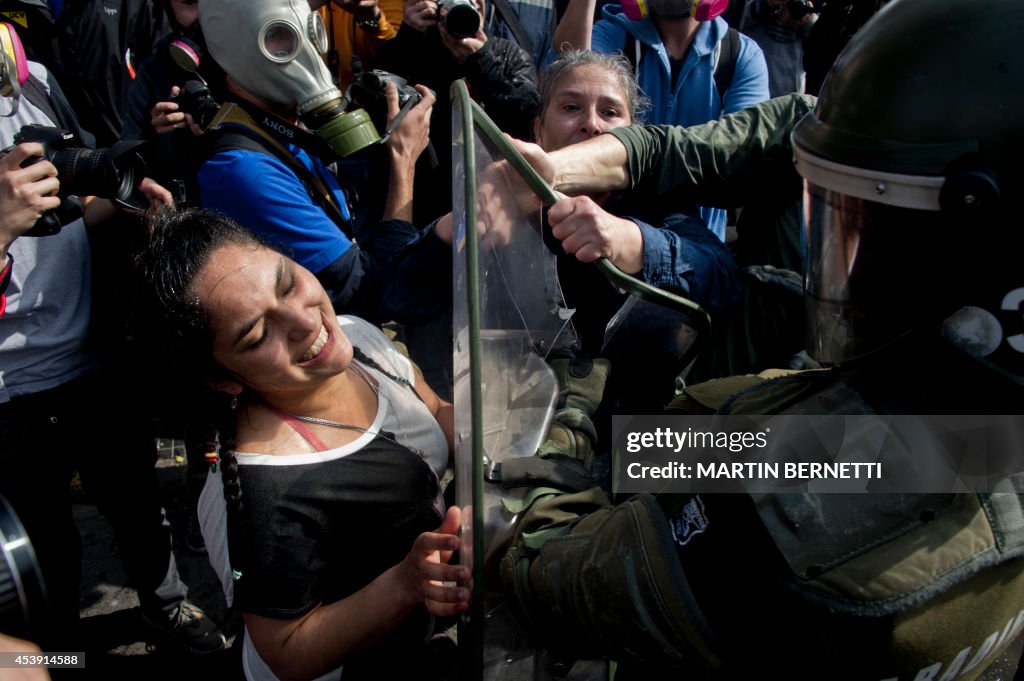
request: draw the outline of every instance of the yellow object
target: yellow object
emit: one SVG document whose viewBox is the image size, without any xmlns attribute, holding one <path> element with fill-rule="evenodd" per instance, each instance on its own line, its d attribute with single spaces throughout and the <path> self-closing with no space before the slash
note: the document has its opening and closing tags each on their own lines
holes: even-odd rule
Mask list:
<svg viewBox="0 0 1024 681">
<path fill-rule="evenodd" d="M 28 24 L 27 13 L 23 11 L 5 11 L 0 13 L 0 17 L 4 20 L 10 21 L 19 25 L 28 30 Z"/>
<path fill-rule="evenodd" d="M 329 1 L 319 10 L 327 30 L 330 45 L 329 50 L 336 50 L 339 62 L 337 72 L 338 85 L 343 90 L 354 81 L 352 66 L 353 53 L 359 56 L 364 70 L 373 69 L 377 50 L 380 44 L 395 37 L 403 17 L 403 0 L 379 0 L 378 4 L 381 14 L 378 27 L 373 31 L 357 26 L 355 16 Z"/>
</svg>

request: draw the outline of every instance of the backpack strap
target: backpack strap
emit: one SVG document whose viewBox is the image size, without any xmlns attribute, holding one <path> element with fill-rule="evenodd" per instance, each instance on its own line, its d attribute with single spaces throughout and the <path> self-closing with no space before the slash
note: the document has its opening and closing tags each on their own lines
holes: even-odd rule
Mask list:
<svg viewBox="0 0 1024 681">
<path fill-rule="evenodd" d="M 639 79 L 639 64 L 646 52 L 648 45 L 636 40 L 635 36 L 627 32 L 626 38 L 626 42 L 623 48 L 623 54 L 631 66 L 635 77 Z"/>
<path fill-rule="evenodd" d="M 725 94 L 731 86 L 735 72 L 741 41 L 739 32 L 730 26 L 725 37 L 716 45 L 713 60 L 713 75 L 723 112 L 725 107 Z M 632 67 L 635 76 L 639 76 L 639 64 L 649 46 L 639 41 L 631 34 L 627 32 L 626 42 L 623 48 L 623 54 Z"/>
<path fill-rule="evenodd" d="M 723 112 L 725 108 L 725 96 L 732 84 L 741 43 L 739 32 L 735 29 L 730 27 L 722 41 L 716 46 L 713 71 L 714 79 L 719 96 Z"/>
<path fill-rule="evenodd" d="M 229 102 L 223 105 L 214 118 L 207 133 L 213 133 L 213 141 L 208 147 L 207 158 L 220 151 L 236 149 L 261 152 L 275 157 L 293 171 L 306 188 L 311 199 L 319 206 L 347 237 L 352 238 L 352 221 L 342 213 L 333 194 L 320 177 L 301 164 L 296 158 L 271 135 L 261 128 L 245 110 L 233 103 Z"/>
</svg>

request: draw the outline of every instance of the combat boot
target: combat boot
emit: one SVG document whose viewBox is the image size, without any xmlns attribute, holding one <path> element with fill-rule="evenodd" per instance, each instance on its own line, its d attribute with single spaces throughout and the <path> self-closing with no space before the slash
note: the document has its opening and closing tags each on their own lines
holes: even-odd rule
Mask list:
<svg viewBox="0 0 1024 681">
<path fill-rule="evenodd" d="M 502 561 L 502 579 L 515 609 L 537 639 L 537 643 L 577 658 L 605 657 L 640 663 L 655 662 L 682 670 L 715 668 L 719 666 L 707 624 L 688 585 L 677 556 L 670 527 L 652 495 L 635 496 L 616 507 L 606 506 L 593 511 L 559 532 L 554 528 L 521 536 Z M 544 499 L 529 510 L 543 513 Z M 563 501 L 567 496 L 549 498 L 553 502 Z"/>
</svg>

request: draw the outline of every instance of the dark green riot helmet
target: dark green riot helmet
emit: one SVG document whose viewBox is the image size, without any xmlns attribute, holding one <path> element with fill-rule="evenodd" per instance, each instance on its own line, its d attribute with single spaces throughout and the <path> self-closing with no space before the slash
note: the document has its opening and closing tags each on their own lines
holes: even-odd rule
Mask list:
<svg viewBox="0 0 1024 681">
<path fill-rule="evenodd" d="M 915 329 L 932 324 L 963 350 L 1024 378 L 1024 205 L 1024 181 L 1024 1 L 1000 0 L 967 5 L 957 0 L 894 0 L 862 28 L 839 57 L 825 82 L 816 108 L 796 126 L 793 137 L 797 168 L 805 180 L 804 215 L 809 352 L 822 363 L 839 364 L 877 350 Z"/>
</svg>

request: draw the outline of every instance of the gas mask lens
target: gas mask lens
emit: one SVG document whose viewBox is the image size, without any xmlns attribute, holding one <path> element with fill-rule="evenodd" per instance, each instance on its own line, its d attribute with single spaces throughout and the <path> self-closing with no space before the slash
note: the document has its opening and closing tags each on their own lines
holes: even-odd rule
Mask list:
<svg viewBox="0 0 1024 681">
<path fill-rule="evenodd" d="M 308 34 L 311 42 L 321 55 L 326 54 L 329 47 L 327 32 L 321 17 L 318 12 L 311 12 L 308 21 Z"/>
<path fill-rule="evenodd" d="M 289 24 L 279 21 L 268 24 L 262 32 L 261 48 L 265 55 L 273 61 L 281 63 L 294 59 L 298 52 L 299 42 L 299 37 L 295 29 Z"/>
</svg>

